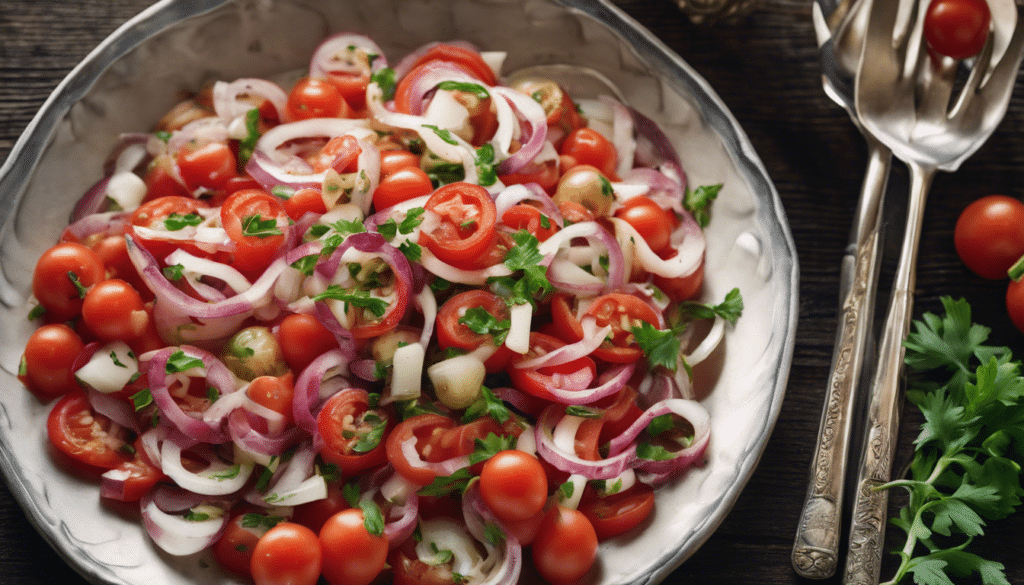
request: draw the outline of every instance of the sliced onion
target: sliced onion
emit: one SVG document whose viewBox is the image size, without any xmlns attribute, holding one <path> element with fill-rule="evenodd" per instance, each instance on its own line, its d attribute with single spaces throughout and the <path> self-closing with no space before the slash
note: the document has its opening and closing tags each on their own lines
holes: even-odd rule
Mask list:
<svg viewBox="0 0 1024 585">
<path fill-rule="evenodd" d="M 655 473 L 681 470 L 693 464 L 702 458 L 709 442 L 711 426 L 709 413 L 699 402 L 683 399 L 668 399 L 650 406 L 629 428 L 609 442 L 609 453 L 613 456 L 625 453 L 636 453 L 636 440 L 655 417 L 667 414 L 674 414 L 688 421 L 694 427 L 694 438 L 689 446 L 673 453 L 673 458 L 660 461 L 637 460 L 637 469 Z"/>
<path fill-rule="evenodd" d="M 575 238 L 585 238 L 590 244 L 603 246 L 608 252 L 608 276 L 604 286 L 598 286 L 558 281 L 556 272 L 554 280 L 549 277 L 553 285 L 557 288 L 575 293 L 583 293 L 596 294 L 603 290 L 612 290 L 621 286 L 626 280 L 624 256 L 616 238 L 596 222 L 580 222 L 569 226 L 558 231 L 538 246 L 539 251 L 548 258 L 552 258 L 563 248 L 570 246 Z"/>
<path fill-rule="evenodd" d="M 439 42 L 430 42 L 420 46 L 416 49 L 409 53 L 398 62 L 394 68 L 396 79 L 401 79 L 411 70 L 418 60 L 434 47 L 443 43 Z M 468 41 L 460 40 L 451 40 L 442 44 L 468 49 L 478 53 L 477 47 Z"/>
<path fill-rule="evenodd" d="M 511 185 L 500 192 L 495 198 L 496 214 L 499 218 L 503 216 L 504 212 L 519 203 L 532 202 L 539 202 L 539 208 L 544 215 L 551 219 L 554 224 L 560 227 L 564 225 L 564 220 L 558 206 L 542 188 L 535 183 Z"/>
<path fill-rule="evenodd" d="M 195 473 L 185 469 L 182 463 L 182 448 L 173 441 L 163 441 L 160 463 L 161 468 L 177 485 L 194 493 L 205 495 L 228 495 L 238 491 L 246 484 L 254 469 L 254 463 L 244 461 L 229 465 L 220 460 L 210 449 L 199 449 L 190 451 L 190 456 L 202 456 L 209 465 L 206 469 Z"/>
<path fill-rule="evenodd" d="M 348 374 L 348 360 L 340 349 L 334 349 L 326 352 L 315 359 L 302 371 L 296 380 L 293 397 L 293 414 L 295 418 L 296 425 L 312 435 L 317 435 L 316 413 L 323 400 L 321 387 L 327 380 L 337 378 L 337 383 L 347 387 L 347 380 L 343 377 Z"/>
<path fill-rule="evenodd" d="M 252 156 L 246 166 L 246 172 L 268 190 L 280 185 L 290 186 L 294 188 L 319 187 L 323 184 L 327 172 L 314 173 L 311 166 L 302 158 L 282 151 L 281 147 L 294 141 L 313 139 L 330 138 L 347 135 L 352 135 L 358 139 L 372 136 L 373 132 L 369 129 L 367 119 L 315 118 L 281 124 L 269 130 L 259 138 Z"/>
<path fill-rule="evenodd" d="M 522 116 L 525 126 L 521 143 L 521 148 L 504 160 L 500 162 L 497 169 L 500 174 L 507 174 L 517 172 L 527 164 L 534 160 L 544 146 L 547 133 L 546 113 L 540 103 L 529 96 L 511 88 L 503 87 L 494 87 L 491 91 L 510 103 L 515 111 Z"/>
<path fill-rule="evenodd" d="M 418 469 L 427 469 L 432 471 L 439 476 L 447 476 L 451 475 L 460 469 L 470 466 L 470 460 L 468 455 L 455 457 L 439 462 L 427 462 L 422 459 L 416 447 L 416 443 L 418 439 L 414 436 L 406 440 L 401 443 L 401 451 L 411 467 Z"/>
<path fill-rule="evenodd" d="M 616 173 L 621 177 L 634 166 L 634 154 L 636 150 L 636 142 L 634 138 L 634 125 L 630 110 L 619 101 L 607 95 L 603 95 L 599 99 L 608 105 L 612 111 L 613 116 L 612 125 L 612 141 L 617 154 L 617 166 Z"/>
<path fill-rule="evenodd" d="M 163 550 L 172 556 L 185 556 L 204 550 L 213 544 L 223 531 L 229 520 L 228 507 L 222 503 L 213 500 L 203 506 L 209 517 L 203 520 L 187 520 L 185 516 L 167 513 L 156 506 L 161 492 L 180 489 L 166 486 L 160 486 L 142 497 L 140 502 L 143 522 L 148 533 L 154 542 Z"/>
<path fill-rule="evenodd" d="M 631 467 L 635 458 L 635 449 L 625 451 L 608 458 L 595 461 L 584 460 L 576 455 L 574 451 L 563 449 L 556 445 L 554 439 L 554 430 L 557 423 L 564 415 L 564 405 L 553 404 L 547 407 L 541 414 L 537 422 L 535 432 L 538 454 L 556 468 L 568 473 L 582 475 L 590 479 L 610 479 L 616 477 L 626 469 Z"/>
<path fill-rule="evenodd" d="M 375 73 L 388 66 L 388 62 L 381 48 L 370 38 L 362 34 L 350 33 L 338 33 L 324 40 L 314 52 L 310 60 L 309 69 L 310 76 L 316 78 L 327 78 L 337 74 L 363 73 L 362 69 L 344 56 L 349 54 L 351 48 L 360 49 L 369 57 L 370 71 Z"/>
<path fill-rule="evenodd" d="M 273 104 L 280 121 L 288 122 L 287 94 L 280 86 L 268 80 L 255 78 L 242 78 L 231 82 L 217 81 L 213 88 L 213 103 L 215 112 L 228 125 L 237 118 L 245 116 L 251 109 L 259 107 L 261 98 Z"/>
<path fill-rule="evenodd" d="M 597 326 L 596 318 L 586 316 L 581 322 L 583 330 L 583 337 L 580 341 L 560 347 L 543 355 L 514 364 L 516 368 L 537 368 L 560 365 L 570 362 L 590 354 L 602 344 L 612 329 L 610 325 L 603 327 Z"/>
<path fill-rule="evenodd" d="M 699 268 L 703 260 L 705 249 L 705 238 L 703 232 L 690 215 L 685 215 L 681 226 L 674 231 L 672 237 L 672 247 L 677 250 L 677 255 L 666 260 L 661 258 L 651 250 L 644 238 L 626 221 L 615 217 L 609 218 L 615 226 L 616 234 L 631 239 L 633 243 L 634 257 L 647 272 L 666 278 L 687 277 Z"/>
<path fill-rule="evenodd" d="M 189 346 L 168 347 L 158 351 L 151 359 L 148 368 L 148 377 L 154 401 L 161 412 L 161 422 L 166 421 L 171 424 L 187 437 L 201 442 L 217 444 L 226 442 L 230 439 L 223 427 L 223 420 L 209 421 L 195 418 L 184 412 L 174 399 L 170 392 L 170 384 L 175 376 L 204 376 L 209 386 L 214 388 L 221 396 L 235 392 L 234 376 L 222 362 L 211 354 L 198 348 Z M 203 366 L 174 376 L 168 375 L 166 368 L 170 356 L 178 350 L 183 351 L 186 356 L 199 359 L 203 362 Z"/>
<path fill-rule="evenodd" d="M 490 567 L 489 572 L 480 584 L 493 585 L 515 585 L 519 580 L 522 569 L 522 545 L 510 530 L 504 529 L 504 537 L 500 549 L 490 543 L 486 533 L 486 525 L 504 526 L 502 522 L 496 518 L 483 501 L 480 495 L 479 483 L 474 483 L 464 492 L 462 500 L 463 518 L 470 533 L 483 543 L 488 552 L 488 557 L 484 565 Z"/>
</svg>

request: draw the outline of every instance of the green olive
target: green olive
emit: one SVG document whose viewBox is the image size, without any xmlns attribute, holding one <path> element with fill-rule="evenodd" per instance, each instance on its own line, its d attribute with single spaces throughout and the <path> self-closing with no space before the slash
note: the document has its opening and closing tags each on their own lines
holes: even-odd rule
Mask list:
<svg viewBox="0 0 1024 585">
<path fill-rule="evenodd" d="M 238 332 L 226 343 L 221 353 L 221 359 L 234 374 L 243 380 L 250 381 L 260 376 L 266 375 L 277 376 L 284 374 L 288 369 L 285 363 L 282 350 L 276 338 L 269 328 L 261 326 L 252 326 Z"/>
<path fill-rule="evenodd" d="M 602 217 L 607 216 L 614 200 L 614 194 L 609 180 L 595 167 L 588 165 L 578 165 L 573 167 L 563 175 L 558 184 L 553 200 L 557 203 L 565 201 L 574 202 L 581 205 L 593 213 L 595 217 Z"/>
</svg>

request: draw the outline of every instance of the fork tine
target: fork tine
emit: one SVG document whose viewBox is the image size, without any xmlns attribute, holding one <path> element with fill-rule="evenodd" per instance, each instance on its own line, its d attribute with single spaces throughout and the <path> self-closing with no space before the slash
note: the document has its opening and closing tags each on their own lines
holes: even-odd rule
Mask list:
<svg viewBox="0 0 1024 585">
<path fill-rule="evenodd" d="M 992 68 L 988 78 L 984 79 L 973 100 L 965 92 L 957 106 L 951 114 L 951 121 L 957 122 L 973 110 L 984 111 L 989 109 L 991 104 L 1004 104 L 998 112 L 988 112 L 987 115 L 996 115 L 1001 118 L 1008 106 L 1009 98 L 1013 91 L 1017 75 L 1024 53 L 1024 20 L 1018 19 L 1013 34 L 1001 59 Z M 984 68 L 978 68 L 972 72 L 972 78 L 976 72 L 980 80 L 984 72 L 977 71 Z M 987 49 L 991 51 L 991 42 L 986 45 Z"/>
<path fill-rule="evenodd" d="M 955 105 L 951 110 L 949 115 L 949 119 L 955 122 L 960 120 L 967 106 L 968 101 L 973 99 L 975 94 L 977 93 L 985 76 L 988 72 L 985 66 L 991 59 L 994 43 L 991 33 L 988 39 L 984 46 L 982 51 L 977 57 L 963 88 Z M 1004 58 L 1001 62 L 1005 61 L 1005 56 Z"/>
</svg>

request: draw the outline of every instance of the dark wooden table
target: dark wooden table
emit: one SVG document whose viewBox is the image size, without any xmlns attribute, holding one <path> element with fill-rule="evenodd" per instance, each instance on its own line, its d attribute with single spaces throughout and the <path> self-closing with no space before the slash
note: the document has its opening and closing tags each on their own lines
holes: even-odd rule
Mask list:
<svg viewBox="0 0 1024 585">
<path fill-rule="evenodd" d="M 781 194 L 798 250 L 801 269 L 799 328 L 788 388 L 781 415 L 758 468 L 730 514 L 708 542 L 668 580 L 673 583 L 772 585 L 807 583 L 791 570 L 790 551 L 805 488 L 810 457 L 818 426 L 836 322 L 838 268 L 866 160 L 865 145 L 844 112 L 827 99 L 821 89 L 809 0 L 766 0 L 759 10 L 737 24 L 693 26 L 669 0 L 620 0 L 622 7 L 669 45 L 709 81 L 745 129 Z M 982 281 L 963 268 L 952 245 L 953 228 L 958 212 L 973 199 L 989 193 L 1024 194 L 1024 92 L 1013 100 L 1004 123 L 987 144 L 954 175 L 939 174 L 930 194 L 918 271 L 916 312 L 940 310 L 939 296 L 965 297 L 975 308 L 975 319 L 992 327 L 994 338 L 1024 355 L 1024 338 L 1008 323 L 1002 303 L 1004 284 Z M 145 8 L 149 0 L 79 0 L 72 2 L 5 0 L 0 5 L 0 158 L 4 158 L 47 95 L 81 58 L 119 25 Z M 83 582 L 35 531 L 4 487 L 0 484 L 0 581 L 8 585 Z M 1024 583 L 1024 567 L 1019 551 L 1024 542 L 1024 518 L 1018 516 L 990 527 L 975 547 L 1006 565 L 1010 583 Z M 879 305 L 884 306 L 899 243 L 908 173 L 898 164 L 890 186 L 887 241 Z M 919 419 L 907 408 L 899 456 L 906 459 Z"/>
</svg>

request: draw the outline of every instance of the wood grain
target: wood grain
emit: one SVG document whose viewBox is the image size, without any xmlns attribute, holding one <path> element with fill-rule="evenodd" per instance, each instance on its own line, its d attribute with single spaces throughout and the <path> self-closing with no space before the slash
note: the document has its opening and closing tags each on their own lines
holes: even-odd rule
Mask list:
<svg viewBox="0 0 1024 585">
<path fill-rule="evenodd" d="M 783 200 L 801 261 L 800 316 L 795 353 L 782 413 L 756 472 L 717 532 L 666 582 L 677 583 L 776 585 L 807 583 L 790 568 L 790 550 L 805 490 L 810 456 L 820 417 L 836 325 L 838 269 L 866 161 L 865 145 L 844 112 L 827 99 L 821 89 L 809 0 L 764 0 L 761 8 L 739 23 L 706 27 L 693 26 L 669 0 L 620 0 L 620 6 L 647 27 L 707 79 L 746 130 Z M 1024 96 L 1016 96 L 1001 128 L 957 174 L 937 176 L 929 199 L 918 270 L 916 313 L 940 310 L 939 296 L 965 297 L 974 307 L 976 319 L 992 327 L 994 339 L 1024 355 L 1024 338 L 1009 324 L 1002 306 L 1005 284 L 979 280 L 962 267 L 952 246 L 952 233 L 957 214 L 970 201 L 989 192 L 1024 196 Z M 73 2 L 6 0 L 0 4 L 0 159 L 5 157 L 32 116 L 65 74 L 116 27 L 148 6 L 146 0 L 77 0 Z M 72 584 L 83 582 L 32 528 L 5 488 L 0 487 L 0 574 L 7 585 Z M 986 556 L 1006 564 L 1010 583 L 1024 583 L 1024 562 L 1020 561 L 1024 520 L 1019 516 L 990 526 L 979 544 Z M 890 182 L 879 307 L 885 307 L 901 234 L 907 171 L 898 165 Z M 897 465 L 907 459 L 920 420 L 909 407 L 905 412 Z M 904 500 L 896 493 L 892 506 Z"/>
</svg>

